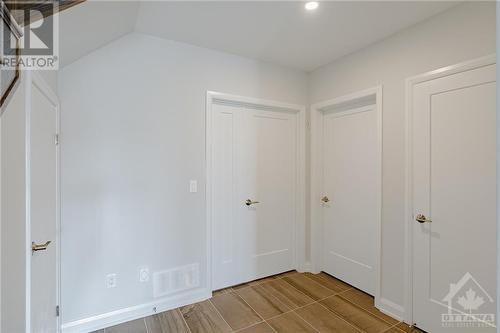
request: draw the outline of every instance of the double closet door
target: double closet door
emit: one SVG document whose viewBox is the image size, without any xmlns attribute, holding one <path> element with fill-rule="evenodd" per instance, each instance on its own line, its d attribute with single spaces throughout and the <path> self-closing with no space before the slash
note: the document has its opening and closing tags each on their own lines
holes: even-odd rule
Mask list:
<svg viewBox="0 0 500 333">
<path fill-rule="evenodd" d="M 294 239 L 297 162 L 297 117 L 296 113 L 257 109 L 236 105 L 213 104 L 212 109 L 212 213 L 213 286 L 214 290 L 294 269 L 295 245 Z"/>
</svg>

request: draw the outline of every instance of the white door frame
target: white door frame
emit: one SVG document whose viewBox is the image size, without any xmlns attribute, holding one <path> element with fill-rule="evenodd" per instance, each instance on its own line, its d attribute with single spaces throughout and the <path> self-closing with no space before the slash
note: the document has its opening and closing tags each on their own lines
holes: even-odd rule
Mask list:
<svg viewBox="0 0 500 333">
<path fill-rule="evenodd" d="M 31 262 L 32 258 L 31 245 L 32 240 L 31 229 L 31 165 L 30 161 L 31 153 L 31 124 L 32 102 L 32 88 L 35 87 L 53 104 L 56 112 L 56 134 L 59 135 L 60 131 L 60 106 L 58 97 L 52 89 L 38 73 L 27 69 L 24 77 L 26 124 L 26 176 L 26 236 L 25 234 L 26 247 L 26 331 L 31 333 Z M 61 237 L 60 232 L 61 228 L 60 213 L 61 206 L 60 193 L 60 145 L 57 143 L 56 148 L 56 238 L 56 298 L 57 302 L 54 306 L 61 304 L 60 280 L 61 249 L 60 245 Z M 61 316 L 57 316 L 57 333 L 61 331 Z"/>
<path fill-rule="evenodd" d="M 412 176 L 413 172 L 412 167 L 412 155 L 413 151 L 412 130 L 413 123 L 412 120 L 414 111 L 412 107 L 413 103 L 413 87 L 417 84 L 431 80 L 490 65 L 497 63 L 495 54 L 487 56 L 444 67 L 415 76 L 406 79 L 406 164 L 405 171 L 406 183 L 405 206 L 405 261 L 404 265 L 405 273 L 405 282 L 404 286 L 405 294 L 405 309 L 404 322 L 411 324 L 414 322 L 413 317 L 413 297 L 412 293 L 413 289 L 413 225 L 414 221 L 413 212 L 413 199 L 412 195 L 413 191 Z"/>
<path fill-rule="evenodd" d="M 375 291 L 375 304 L 377 307 L 380 299 L 381 281 L 380 261 L 381 253 L 381 223 L 382 201 L 382 86 L 378 86 L 372 88 L 360 91 L 311 105 L 311 196 L 310 201 L 311 213 L 311 247 L 312 271 L 317 273 L 323 270 L 323 229 L 322 210 L 320 204 L 320 199 L 322 195 L 323 173 L 322 169 L 323 159 L 323 132 L 322 128 L 323 110 L 336 107 L 344 107 L 354 108 L 367 105 L 375 105 L 377 116 L 377 161 L 378 173 L 377 182 L 377 207 L 376 236 Z"/>
<path fill-rule="evenodd" d="M 305 195 L 306 191 L 305 186 L 305 132 L 306 128 L 305 115 L 305 106 L 255 98 L 234 95 L 211 91 L 207 91 L 206 98 L 206 224 L 207 232 L 206 236 L 207 246 L 207 280 L 206 284 L 210 292 L 212 291 L 213 269 L 213 223 L 212 225 L 213 211 L 212 207 L 213 201 L 213 154 L 212 105 L 218 103 L 229 104 L 237 106 L 278 111 L 293 112 L 297 114 L 297 137 L 296 148 L 297 146 L 296 159 L 297 166 L 296 177 L 295 215 L 294 238 L 295 242 L 294 251 L 294 266 L 299 271 L 303 271 L 306 269 L 305 256 Z"/>
</svg>

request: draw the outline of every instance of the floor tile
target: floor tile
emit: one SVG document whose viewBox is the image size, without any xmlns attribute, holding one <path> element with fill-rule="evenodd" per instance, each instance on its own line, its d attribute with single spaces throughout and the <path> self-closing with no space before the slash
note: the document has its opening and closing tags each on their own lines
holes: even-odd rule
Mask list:
<svg viewBox="0 0 500 333">
<path fill-rule="evenodd" d="M 262 286 L 257 285 L 248 288 L 240 289 L 235 292 L 241 296 L 262 318 L 267 319 L 284 313 L 291 309 L 284 304 L 265 290 Z"/>
<path fill-rule="evenodd" d="M 220 315 L 210 301 L 206 301 L 186 306 L 179 308 L 192 333 L 224 333 L 231 332 L 232 330 Z"/>
<path fill-rule="evenodd" d="M 348 284 L 329 275 L 323 272 L 319 273 L 320 274 L 305 273 L 306 277 L 312 279 L 316 282 L 329 289 L 335 292 L 336 293 L 340 293 L 352 288 L 354 288 Z"/>
<path fill-rule="evenodd" d="M 147 329 L 146 328 L 144 319 L 139 319 L 135 320 L 118 325 L 107 328 L 104 330 L 108 333 L 147 333 Z"/>
<path fill-rule="evenodd" d="M 306 305 L 314 302 L 314 300 L 296 289 L 286 282 L 281 279 L 277 279 L 279 280 L 269 282 L 261 285 L 261 286 L 266 292 L 275 297 L 280 301 L 287 306 L 292 309 Z"/>
<path fill-rule="evenodd" d="M 352 289 L 343 293 L 340 296 L 356 304 L 367 310 L 374 307 L 374 297 L 371 296 L 357 289 Z"/>
<path fill-rule="evenodd" d="M 271 281 L 275 280 L 281 277 L 278 275 L 274 275 L 272 276 L 256 280 L 248 283 L 249 285 L 253 286 L 258 285 Z"/>
<path fill-rule="evenodd" d="M 402 331 L 404 332 L 411 333 L 422 333 L 425 332 L 415 327 L 411 327 L 407 324 L 403 322 L 400 322 L 396 327 Z"/>
<path fill-rule="evenodd" d="M 172 310 L 151 316 L 145 318 L 145 321 L 147 329 L 147 333 L 188 333 L 189 330 L 179 309 L 174 309 L 176 310 Z"/>
<path fill-rule="evenodd" d="M 93 332 L 99 333 L 231 333 L 236 331 L 246 333 L 303 332 L 354 333 L 363 330 L 364 333 L 426 333 L 415 328 L 410 329 L 407 325 L 387 316 L 374 307 L 373 297 L 325 273 L 315 274 L 292 271 L 246 283 L 242 285 L 215 291 L 213 299 L 176 309 Z M 314 302 L 318 299 L 322 304 Z"/>
<path fill-rule="evenodd" d="M 297 333 L 314 332 L 318 332 L 314 329 L 307 323 L 296 314 L 294 312 L 290 312 L 283 315 L 270 319 L 268 323 L 273 329 L 279 333 L 283 332 L 284 333 Z"/>
<path fill-rule="evenodd" d="M 351 289 L 341 294 L 340 297 L 344 298 L 357 305 L 387 322 L 392 325 L 396 325 L 399 321 L 383 313 L 374 306 L 374 298 L 371 296 L 359 290 L 355 289 Z"/>
<path fill-rule="evenodd" d="M 230 286 L 229 288 L 225 288 L 214 291 L 212 292 L 213 296 L 221 295 L 224 294 L 232 292 L 233 290 Z"/>
<path fill-rule="evenodd" d="M 337 333 L 359 333 L 360 331 L 337 315 L 333 313 L 318 303 L 315 303 L 299 309 L 295 311 L 299 316 L 320 332 Z"/>
<path fill-rule="evenodd" d="M 354 304 L 338 296 L 332 296 L 320 302 L 329 309 L 348 321 L 349 322 L 360 329 L 369 333 L 379 333 L 393 326 L 374 315 Z"/>
<path fill-rule="evenodd" d="M 283 278 L 283 277 L 292 275 L 297 274 L 299 273 L 295 270 L 291 270 L 291 271 L 284 272 L 274 276 L 278 278 Z"/>
<path fill-rule="evenodd" d="M 263 322 L 242 330 L 238 331 L 238 333 L 274 333 L 273 329 L 267 324 L 268 323 Z"/>
<path fill-rule="evenodd" d="M 236 285 L 232 287 L 233 291 L 238 290 L 244 288 L 250 287 L 251 286 L 251 282 L 247 283 L 245 283 L 237 285 Z"/>
<path fill-rule="evenodd" d="M 387 330 L 382 332 L 383 333 L 405 333 L 405 332 L 401 330 L 394 326 L 395 327 L 392 327 Z"/>
<path fill-rule="evenodd" d="M 235 293 L 230 293 L 211 298 L 211 301 L 223 317 L 233 330 L 238 330 L 252 325 L 262 321 L 262 320 L 254 310 L 239 296 Z"/>
<path fill-rule="evenodd" d="M 265 283 L 269 281 L 272 281 L 277 279 L 281 277 L 280 276 L 279 274 L 277 275 L 275 275 L 252 281 L 245 283 L 240 284 L 232 287 L 233 290 L 237 290 L 251 286 L 254 286 L 259 285 Z"/>
<path fill-rule="evenodd" d="M 325 298 L 334 294 L 332 290 L 326 288 L 312 280 L 308 278 L 303 274 L 296 274 L 294 275 L 290 275 L 283 278 L 283 280 L 290 284 L 295 288 L 306 295 L 315 300 L 319 300 Z"/>
</svg>

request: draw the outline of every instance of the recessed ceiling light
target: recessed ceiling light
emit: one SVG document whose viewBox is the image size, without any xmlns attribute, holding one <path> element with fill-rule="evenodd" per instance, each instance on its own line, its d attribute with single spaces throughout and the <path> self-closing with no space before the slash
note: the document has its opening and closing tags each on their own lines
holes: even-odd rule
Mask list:
<svg viewBox="0 0 500 333">
<path fill-rule="evenodd" d="M 319 3 L 315 1 L 310 1 L 312 2 L 307 2 L 305 5 L 305 9 L 308 10 L 314 10 L 318 8 L 319 4 Z"/>
</svg>

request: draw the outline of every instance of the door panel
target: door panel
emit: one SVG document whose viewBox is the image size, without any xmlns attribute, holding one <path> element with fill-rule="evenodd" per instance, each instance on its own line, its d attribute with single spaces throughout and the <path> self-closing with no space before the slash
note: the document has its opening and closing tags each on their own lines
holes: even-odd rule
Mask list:
<svg viewBox="0 0 500 333">
<path fill-rule="evenodd" d="M 213 288 L 218 289 L 293 269 L 294 265 L 294 243 L 296 176 L 296 156 L 297 152 L 296 115 L 291 113 L 252 109 L 235 106 L 214 104 L 212 108 L 213 116 L 213 143 L 213 201 L 214 279 Z M 249 205 L 245 204 L 246 200 L 257 201 Z"/>
<path fill-rule="evenodd" d="M 247 281 L 289 270 L 293 268 L 293 232 L 294 228 L 295 158 L 296 147 L 295 134 L 295 115 L 268 111 L 260 111 L 248 109 L 242 112 L 241 133 L 239 145 L 239 197 L 240 216 L 244 238 L 241 243 L 244 257 L 250 259 L 242 267 L 243 279 Z M 248 199 L 260 202 L 249 207 L 243 204 Z"/>
<path fill-rule="evenodd" d="M 31 258 L 31 332 L 58 332 L 57 326 L 56 307 L 58 303 L 57 297 L 58 293 L 57 288 L 57 221 L 58 217 L 57 186 L 58 182 L 57 175 L 57 149 L 55 143 L 55 135 L 57 131 L 57 109 L 36 85 L 32 85 L 31 115 L 30 174 L 31 189 L 30 204 L 31 237 L 33 242 L 42 244 L 50 240 L 51 242 L 45 251 L 34 252 Z"/>
<path fill-rule="evenodd" d="M 329 202 L 323 204 L 324 245 L 323 266 L 325 271 L 373 295 L 375 288 L 375 265 L 378 204 L 378 157 L 377 116 L 374 106 L 370 106 L 341 113 L 328 112 L 323 115 L 323 174 L 324 183 L 323 194 L 329 198 Z"/>
<path fill-rule="evenodd" d="M 461 324 L 443 322 L 442 314 L 457 313 L 495 313 L 495 303 L 487 296 L 496 294 L 496 164 L 495 65 L 458 73 L 418 84 L 413 89 L 413 169 L 413 215 L 423 214 L 433 222 L 425 223 L 413 222 L 413 280 L 414 320 L 418 326 L 430 332 L 470 332 L 475 326 L 464 328 L 442 326 Z M 460 305 L 459 299 L 466 296 L 470 289 L 484 302 L 475 309 Z M 486 333 L 488 328 L 481 328 Z"/>
<path fill-rule="evenodd" d="M 214 271 L 214 278 L 213 285 L 216 290 L 227 286 L 233 285 L 237 283 L 235 272 L 239 272 L 239 243 L 237 226 L 235 192 L 236 194 L 235 157 L 236 140 L 234 131 L 235 121 L 237 115 L 232 107 L 220 105 L 215 105 L 213 112 L 213 166 L 212 164 L 214 182 L 213 187 L 213 232 L 212 236 L 214 241 L 213 253 L 214 261 L 213 265 Z"/>
</svg>

